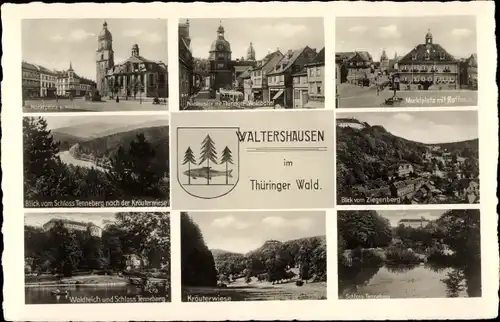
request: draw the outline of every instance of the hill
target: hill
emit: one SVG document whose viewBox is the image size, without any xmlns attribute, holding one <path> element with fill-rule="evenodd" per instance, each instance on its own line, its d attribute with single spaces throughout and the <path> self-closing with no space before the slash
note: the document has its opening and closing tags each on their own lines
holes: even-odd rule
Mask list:
<svg viewBox="0 0 500 322">
<path fill-rule="evenodd" d="M 75 144 L 80 143 L 86 140 L 87 139 L 77 136 L 73 135 L 63 132 L 59 132 L 55 130 L 54 129 L 51 133 L 54 141 L 60 143 L 59 147 L 60 151 L 64 151 L 69 150 L 69 148 Z"/>
<path fill-rule="evenodd" d="M 337 142 L 337 185 L 340 193 L 349 186 L 357 184 L 363 184 L 371 188 L 376 188 L 377 185 L 369 181 L 378 178 L 385 178 L 391 166 L 402 162 L 411 164 L 419 168 L 423 163 L 423 155 L 428 149 L 424 143 L 408 140 L 394 135 L 387 131 L 382 126 L 369 126 L 361 130 L 356 130 L 348 127 L 344 128 L 340 127 L 336 127 Z"/>
<path fill-rule="evenodd" d="M 428 146 L 437 146 L 442 149 L 446 149 L 449 153 L 455 154 L 462 157 L 473 157 L 478 158 L 479 143 L 479 139 L 473 139 L 469 140 L 463 141 L 444 143 L 434 144 L 428 144 Z"/>
<path fill-rule="evenodd" d="M 168 163 L 169 135 L 169 126 L 155 126 L 157 127 L 140 128 L 129 131 L 112 134 L 101 137 L 88 140 L 79 144 L 79 152 L 88 155 L 92 155 L 98 158 L 108 158 L 114 155 L 120 146 L 123 146 L 127 150 L 131 141 L 136 140 L 138 134 L 144 134 L 145 138 L 152 146 L 155 150 L 156 156 L 157 159 L 164 160 Z"/>
</svg>

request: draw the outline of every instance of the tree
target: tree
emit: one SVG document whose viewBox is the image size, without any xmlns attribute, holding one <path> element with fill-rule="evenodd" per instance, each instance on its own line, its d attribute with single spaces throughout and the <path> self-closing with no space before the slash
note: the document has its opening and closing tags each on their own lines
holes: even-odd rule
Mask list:
<svg viewBox="0 0 500 322">
<path fill-rule="evenodd" d="M 338 226 L 339 232 L 346 244 L 346 249 L 353 249 L 357 247 L 371 248 L 376 247 L 383 247 L 389 245 L 392 239 L 392 230 L 389 221 L 381 216 L 375 211 L 357 211 L 353 212 L 339 212 L 338 217 Z"/>
<path fill-rule="evenodd" d="M 184 165 L 187 164 L 188 166 L 188 184 L 191 184 L 191 180 L 190 171 L 191 171 L 190 166 L 191 164 L 195 165 L 196 163 L 196 162 L 193 151 L 192 150 L 189 146 L 188 148 L 185 152 L 184 160 L 182 164 Z"/>
<path fill-rule="evenodd" d="M 217 164 L 217 153 L 215 148 L 215 144 L 210 135 L 207 135 L 205 139 L 204 139 L 202 143 L 200 160 L 199 165 L 206 161 L 207 163 L 207 184 L 210 184 L 210 178 L 211 180 L 210 171 L 210 161 L 212 161 L 212 163 Z"/>
<path fill-rule="evenodd" d="M 221 164 L 225 163 L 226 167 L 226 171 L 225 175 L 226 179 L 226 184 L 228 184 L 228 163 L 233 164 L 232 155 L 232 153 L 230 149 L 229 149 L 227 145 L 222 152 L 221 163 Z"/>
<path fill-rule="evenodd" d="M 64 227 L 62 222 L 58 222 L 51 228 L 46 248 L 51 252 L 51 268 L 56 272 L 64 275 L 65 276 L 72 276 L 73 272 L 77 270 L 82 260 L 82 251 L 75 234 Z"/>
</svg>

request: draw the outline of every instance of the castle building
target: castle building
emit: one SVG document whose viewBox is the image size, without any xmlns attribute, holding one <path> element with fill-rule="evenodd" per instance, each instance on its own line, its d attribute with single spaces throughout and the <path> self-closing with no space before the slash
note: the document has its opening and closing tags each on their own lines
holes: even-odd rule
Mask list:
<svg viewBox="0 0 500 322">
<path fill-rule="evenodd" d="M 418 218 L 411 218 L 407 219 L 403 219 L 399 220 L 398 225 L 398 226 L 403 225 L 404 227 L 419 228 L 427 226 L 430 222 L 430 221 L 424 218 L 416 219 Z"/>
<path fill-rule="evenodd" d="M 459 61 L 450 54 L 440 45 L 433 42 L 433 37 L 429 29 L 425 37 L 424 43 L 417 46 L 398 61 L 398 71 L 401 84 L 405 84 L 408 89 L 455 89 L 459 88 Z"/>
<path fill-rule="evenodd" d="M 356 119 L 352 118 L 337 118 L 336 121 L 336 126 L 339 127 L 343 128 L 347 128 L 347 127 L 355 129 L 360 130 L 364 129 L 366 126 L 365 124 Z"/>
<path fill-rule="evenodd" d="M 112 35 L 108 28 L 108 24 L 104 22 L 102 30 L 98 37 L 98 47 L 96 53 L 96 76 L 97 90 L 104 96 L 111 96 L 115 94 L 124 97 L 134 97 L 138 95 L 149 97 L 153 97 L 164 98 L 168 97 L 168 76 L 167 65 L 160 61 L 154 61 L 144 58 L 140 53 L 138 43 L 132 46 L 130 57 L 122 63 L 115 64 L 114 57 L 114 51 L 112 45 Z"/>
<path fill-rule="evenodd" d="M 88 232 L 92 236 L 100 238 L 102 237 L 102 228 L 92 223 L 87 223 L 75 221 L 64 219 L 59 219 L 53 218 L 46 223 L 42 226 L 45 231 L 50 231 L 56 224 L 61 223 L 63 227 L 71 231 L 77 231 Z"/>
</svg>

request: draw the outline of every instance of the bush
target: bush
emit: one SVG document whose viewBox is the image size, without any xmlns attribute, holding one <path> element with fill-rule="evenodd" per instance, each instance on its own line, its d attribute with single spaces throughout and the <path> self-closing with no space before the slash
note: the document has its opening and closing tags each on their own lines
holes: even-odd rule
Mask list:
<svg viewBox="0 0 500 322">
<path fill-rule="evenodd" d="M 304 282 L 301 280 L 297 281 L 296 281 L 295 285 L 301 287 L 299 286 L 303 286 Z"/>
<path fill-rule="evenodd" d="M 410 250 L 397 247 L 391 247 L 386 250 L 386 257 L 388 262 L 390 262 L 402 264 L 409 264 L 422 262 L 422 259 L 414 252 Z"/>
</svg>

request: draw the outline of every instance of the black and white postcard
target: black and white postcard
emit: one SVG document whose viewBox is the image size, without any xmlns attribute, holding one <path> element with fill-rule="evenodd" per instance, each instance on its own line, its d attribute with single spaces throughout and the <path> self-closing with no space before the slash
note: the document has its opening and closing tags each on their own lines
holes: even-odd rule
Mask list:
<svg viewBox="0 0 500 322">
<path fill-rule="evenodd" d="M 170 302 L 170 213 L 136 213 L 124 212 L 122 213 L 29 213 L 25 214 L 24 235 L 24 252 L 25 300 L 26 304 L 59 304 L 68 303 L 77 304 Z"/>
<path fill-rule="evenodd" d="M 23 117 L 23 135 L 24 207 L 29 208 L 37 208 L 60 207 L 64 208 L 107 207 L 168 207 L 169 201 L 169 115 L 137 116 L 118 116 L 114 115 L 98 116 L 77 116 L 51 115 L 40 117 Z"/>
<path fill-rule="evenodd" d="M 425 298 L 468 297 L 482 297 L 481 280 L 481 253 L 480 218 L 479 210 L 470 209 L 466 210 L 424 210 L 342 211 L 338 213 L 338 271 L 339 299 Z"/>
<path fill-rule="evenodd" d="M 411 112 L 401 113 L 385 112 L 363 113 L 338 113 L 336 121 L 337 157 L 336 163 L 337 189 L 338 204 L 448 204 L 479 203 L 479 161 L 478 116 L 476 111 L 436 111 L 434 112 Z"/>
<path fill-rule="evenodd" d="M 325 48 L 323 18 L 234 18 L 232 19 L 183 19 L 179 24 L 179 58 L 180 110 L 233 109 L 283 109 L 324 108 L 324 98 Z"/>
<path fill-rule="evenodd" d="M 113 111 L 138 110 L 168 110 L 167 20 L 163 19 L 24 19 L 22 23 L 22 86 L 23 108 L 25 112 Z"/>
<path fill-rule="evenodd" d="M 181 213 L 181 273 L 183 301 L 190 302 L 205 302 L 283 300 L 319 300 L 326 299 L 327 259 L 324 212 L 263 212 L 209 212 Z"/>
<path fill-rule="evenodd" d="M 476 20 L 476 16 L 446 16 L 400 17 L 342 17 L 336 19 L 336 45 L 335 49 L 337 104 L 338 108 L 392 106 L 408 107 L 413 106 L 476 106 L 478 98 L 478 66 Z"/>
</svg>

